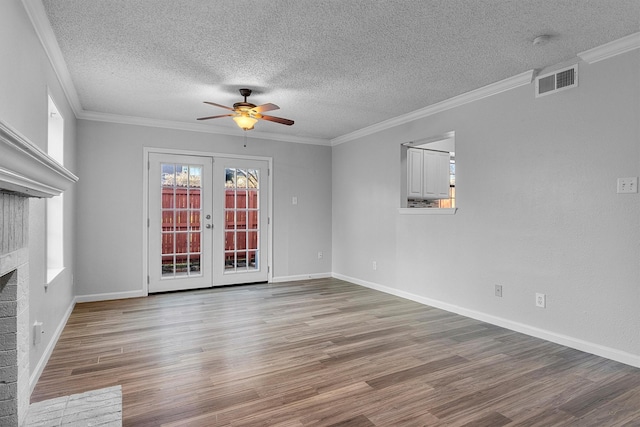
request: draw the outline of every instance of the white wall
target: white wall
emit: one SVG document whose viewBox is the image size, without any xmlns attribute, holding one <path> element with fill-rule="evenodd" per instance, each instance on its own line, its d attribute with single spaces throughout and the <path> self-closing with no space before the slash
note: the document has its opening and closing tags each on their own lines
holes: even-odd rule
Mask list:
<svg viewBox="0 0 640 427">
<path fill-rule="evenodd" d="M 616 178 L 640 176 L 640 79 L 640 50 L 636 50 L 592 65 L 580 63 L 579 88 L 536 99 L 532 84 L 333 147 L 333 272 L 339 277 L 440 306 L 640 366 L 640 202 L 638 194 L 616 194 Z M 457 214 L 426 216 L 400 215 L 397 211 L 400 201 L 400 143 L 455 130 L 457 174 Z M 535 308 L 534 299 L 536 291 L 547 294 L 547 309 Z M 503 284 L 503 299 L 493 296 L 494 284 Z M 371 268 L 376 259 L 377 271 Z"/>
<path fill-rule="evenodd" d="M 46 151 L 47 147 L 48 107 L 48 90 L 65 119 L 65 167 L 75 173 L 75 118 L 52 68 L 21 2 L 17 0 L 2 0 L 0 4 L 0 92 L 0 119 Z M 66 270 L 45 290 L 46 279 L 45 200 L 32 198 L 29 205 L 30 287 L 30 325 L 37 321 L 43 322 L 44 332 L 41 343 L 30 347 L 30 366 L 33 380 L 42 367 L 55 341 L 55 336 L 66 320 L 66 316 L 73 302 L 74 241 L 75 231 L 75 190 L 73 187 L 65 193 L 65 222 L 64 243 Z"/>
<path fill-rule="evenodd" d="M 143 147 L 155 147 L 213 153 L 225 153 L 269 157 L 273 157 L 273 280 L 331 274 L 331 148 L 327 146 L 309 145 L 248 138 L 245 149 L 241 131 L 238 137 L 150 127 L 78 120 L 78 156 L 79 172 L 78 235 L 77 244 L 78 254 L 77 295 L 88 298 L 109 293 L 113 297 L 143 290 L 143 176 L 144 172 Z M 291 196 L 298 196 L 298 205 L 291 205 Z M 317 251 L 323 251 L 325 255 L 322 260 L 318 260 Z"/>
</svg>

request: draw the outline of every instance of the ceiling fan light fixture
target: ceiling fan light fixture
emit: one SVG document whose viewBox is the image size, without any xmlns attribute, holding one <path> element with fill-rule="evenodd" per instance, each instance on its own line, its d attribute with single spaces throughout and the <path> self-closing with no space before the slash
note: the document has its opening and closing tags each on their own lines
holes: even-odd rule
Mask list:
<svg viewBox="0 0 640 427">
<path fill-rule="evenodd" d="M 238 115 L 234 117 L 233 118 L 233 119 L 240 128 L 246 131 L 248 130 L 252 130 L 253 129 L 255 124 L 258 120 L 254 118 L 247 115 Z"/>
<path fill-rule="evenodd" d="M 263 104 L 258 106 L 248 102 L 246 98 L 251 94 L 251 89 L 240 89 L 240 93 L 244 98 L 244 102 L 238 102 L 233 104 L 233 108 L 212 102 L 204 101 L 204 103 L 231 111 L 231 114 L 218 115 L 198 118 L 196 120 L 206 120 L 224 117 L 232 117 L 238 126 L 245 131 L 253 129 L 258 120 L 263 120 L 290 126 L 294 124 L 293 120 L 261 114 L 265 112 L 280 109 L 277 105 L 270 103 Z"/>
</svg>

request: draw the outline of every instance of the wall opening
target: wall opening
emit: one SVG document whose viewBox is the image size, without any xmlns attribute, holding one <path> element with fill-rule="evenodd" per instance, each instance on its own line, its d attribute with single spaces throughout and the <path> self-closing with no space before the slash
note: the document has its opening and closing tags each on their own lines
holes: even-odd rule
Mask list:
<svg viewBox="0 0 640 427">
<path fill-rule="evenodd" d="M 451 131 L 444 134 L 408 142 L 401 144 L 401 208 L 446 208 L 450 209 L 456 207 L 456 183 L 455 132 Z"/>
</svg>

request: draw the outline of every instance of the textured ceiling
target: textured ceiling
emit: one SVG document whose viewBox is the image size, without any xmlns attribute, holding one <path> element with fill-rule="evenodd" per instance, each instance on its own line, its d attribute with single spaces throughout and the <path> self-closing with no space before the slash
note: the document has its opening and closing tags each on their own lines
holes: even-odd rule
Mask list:
<svg viewBox="0 0 640 427">
<path fill-rule="evenodd" d="M 198 123 L 195 118 L 228 112 L 202 103 L 206 100 L 229 106 L 242 100 L 237 89 L 245 86 L 255 91 L 248 101 L 258 104 L 270 102 L 282 107 L 270 114 L 295 120 L 293 127 L 262 121 L 255 126 L 256 131 L 296 138 L 332 139 L 533 69 L 541 69 L 577 58 L 575 54 L 640 31 L 640 1 L 636 0 L 431 0 L 329 0 L 43 0 L 43 5 L 81 104 L 82 111 L 207 126 L 212 130 L 243 133 L 229 117 Z M 554 36 L 544 45 L 533 45 L 532 40 L 541 33 Z"/>
</svg>

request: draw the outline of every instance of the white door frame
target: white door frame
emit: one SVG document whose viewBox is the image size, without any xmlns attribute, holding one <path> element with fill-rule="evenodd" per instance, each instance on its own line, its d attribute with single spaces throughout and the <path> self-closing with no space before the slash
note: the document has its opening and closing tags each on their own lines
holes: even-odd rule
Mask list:
<svg viewBox="0 0 640 427">
<path fill-rule="evenodd" d="M 143 179 L 143 195 L 142 200 L 143 204 L 142 227 L 143 231 L 142 242 L 142 252 L 143 258 L 142 267 L 142 291 L 144 296 L 149 295 L 149 253 L 148 249 L 149 243 L 149 229 L 148 225 L 149 213 L 149 179 L 148 175 L 149 161 L 149 154 L 152 153 L 178 155 L 188 155 L 217 158 L 226 158 L 267 161 L 269 170 L 268 177 L 269 190 L 267 195 L 268 199 L 268 231 L 267 253 L 268 282 L 271 283 L 273 279 L 273 198 L 273 158 L 269 157 L 235 154 L 173 149 L 152 147 L 143 147 L 143 165 L 142 169 Z"/>
</svg>

